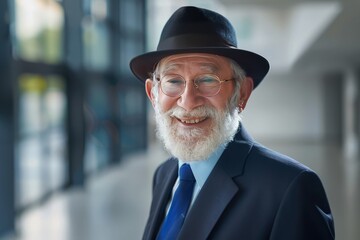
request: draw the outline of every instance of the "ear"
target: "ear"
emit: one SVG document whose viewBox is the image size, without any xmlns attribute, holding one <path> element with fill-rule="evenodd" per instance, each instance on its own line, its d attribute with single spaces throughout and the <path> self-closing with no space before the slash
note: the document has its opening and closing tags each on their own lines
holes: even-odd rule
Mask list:
<svg viewBox="0 0 360 240">
<path fill-rule="evenodd" d="M 153 107 L 154 107 L 155 102 L 155 98 L 152 92 L 153 85 L 153 81 L 152 80 L 148 78 L 145 83 L 145 90 L 148 97 L 151 102 Z"/>
<path fill-rule="evenodd" d="M 240 96 L 238 104 L 240 110 L 242 111 L 245 109 L 248 99 L 249 99 L 251 94 L 253 90 L 254 85 L 253 80 L 251 77 L 246 77 L 242 83 L 240 89 Z"/>
</svg>

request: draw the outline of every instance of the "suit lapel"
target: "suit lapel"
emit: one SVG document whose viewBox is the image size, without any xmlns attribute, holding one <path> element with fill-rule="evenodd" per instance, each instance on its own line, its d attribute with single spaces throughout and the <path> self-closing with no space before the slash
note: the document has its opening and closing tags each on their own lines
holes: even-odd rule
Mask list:
<svg viewBox="0 0 360 240">
<path fill-rule="evenodd" d="M 222 171 L 216 170 L 211 175 L 211 177 L 203 187 L 189 213 L 185 221 L 182 229 L 180 233 L 179 239 L 206 239 L 215 225 L 222 213 L 226 207 L 238 190 L 237 186 Z"/>
<path fill-rule="evenodd" d="M 185 221 L 182 229 L 180 233 L 179 239 L 206 239 L 233 197 L 238 193 L 239 189 L 235 182 L 233 181 L 233 177 L 243 175 L 246 158 L 252 147 L 253 143 L 252 139 L 247 134 L 244 129 L 241 129 L 236 136 L 234 141 L 230 143 L 224 152 L 205 183 L 193 205 Z"/>
<path fill-rule="evenodd" d="M 148 221 L 148 227 L 149 227 L 147 236 L 142 239 L 155 239 L 164 218 L 167 205 L 171 196 L 172 190 L 177 177 L 178 168 L 177 164 L 177 160 L 171 159 L 169 165 L 164 170 L 169 174 L 166 174 L 164 179 L 161 180 L 161 182 L 156 184 L 156 189 L 154 189 L 153 198 L 152 202 L 153 206 L 151 207 L 153 210 Z"/>
</svg>

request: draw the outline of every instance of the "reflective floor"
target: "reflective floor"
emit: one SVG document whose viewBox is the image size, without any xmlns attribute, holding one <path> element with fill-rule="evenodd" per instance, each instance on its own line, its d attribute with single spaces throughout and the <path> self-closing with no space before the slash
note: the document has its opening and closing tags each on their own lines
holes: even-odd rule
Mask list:
<svg viewBox="0 0 360 240">
<path fill-rule="evenodd" d="M 152 175 L 156 167 L 167 155 L 156 144 L 146 152 L 133 155 L 124 160 L 120 165 L 96 175 L 91 178 L 84 189 L 74 189 L 54 195 L 49 201 L 24 213 L 17 223 L 17 234 L 4 239 L 9 240 L 117 240 L 122 239 L 127 240 L 140 239 L 146 220 L 151 198 L 151 185 Z M 295 158 L 308 165 L 318 173 L 323 181 L 334 214 L 337 240 L 355 240 L 360 239 L 360 209 L 359 205 L 360 199 L 360 159 L 356 157 L 344 158 L 340 145 L 332 143 L 325 144 L 315 143 L 295 143 L 267 142 L 265 145 Z"/>
</svg>

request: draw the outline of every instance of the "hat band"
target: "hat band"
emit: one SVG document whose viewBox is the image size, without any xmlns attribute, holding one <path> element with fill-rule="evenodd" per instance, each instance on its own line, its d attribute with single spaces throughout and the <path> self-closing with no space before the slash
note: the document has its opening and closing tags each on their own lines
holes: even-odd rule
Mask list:
<svg viewBox="0 0 360 240">
<path fill-rule="evenodd" d="M 167 50 L 183 49 L 190 48 L 199 48 L 216 47 L 220 47 L 235 48 L 235 47 L 228 43 L 222 38 L 217 35 L 191 34 L 183 34 L 185 35 L 180 35 L 168 38 L 160 41 L 157 49 L 158 51 Z"/>
</svg>

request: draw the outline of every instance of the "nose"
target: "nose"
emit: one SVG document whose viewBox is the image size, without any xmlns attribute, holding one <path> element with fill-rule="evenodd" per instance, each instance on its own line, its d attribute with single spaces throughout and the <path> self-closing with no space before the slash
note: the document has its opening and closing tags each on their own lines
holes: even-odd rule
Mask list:
<svg viewBox="0 0 360 240">
<path fill-rule="evenodd" d="M 204 103 L 204 97 L 203 97 L 199 94 L 197 89 L 192 81 L 188 81 L 186 84 L 184 91 L 180 96 L 177 102 L 178 106 L 181 107 L 187 111 L 190 111 L 196 108 L 197 107 L 202 106 Z"/>
</svg>

